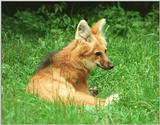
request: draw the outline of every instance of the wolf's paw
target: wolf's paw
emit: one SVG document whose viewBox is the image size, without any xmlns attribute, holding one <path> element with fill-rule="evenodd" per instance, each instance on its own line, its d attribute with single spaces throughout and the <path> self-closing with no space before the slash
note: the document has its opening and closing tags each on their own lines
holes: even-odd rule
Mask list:
<svg viewBox="0 0 160 125">
<path fill-rule="evenodd" d="M 110 96 L 106 99 L 105 103 L 105 107 L 106 106 L 113 103 L 114 102 L 118 102 L 118 101 L 120 98 L 118 94 L 114 94 Z"/>
<path fill-rule="evenodd" d="M 90 88 L 89 89 L 90 94 L 94 96 L 98 95 L 99 92 L 97 87 L 95 86 Z"/>
</svg>

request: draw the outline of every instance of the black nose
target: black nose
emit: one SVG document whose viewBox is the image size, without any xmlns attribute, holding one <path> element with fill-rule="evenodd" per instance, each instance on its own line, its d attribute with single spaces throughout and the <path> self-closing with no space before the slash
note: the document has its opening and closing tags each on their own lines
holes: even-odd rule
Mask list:
<svg viewBox="0 0 160 125">
<path fill-rule="evenodd" d="M 108 66 L 109 69 L 113 69 L 114 67 L 114 66 L 111 62 Z"/>
</svg>

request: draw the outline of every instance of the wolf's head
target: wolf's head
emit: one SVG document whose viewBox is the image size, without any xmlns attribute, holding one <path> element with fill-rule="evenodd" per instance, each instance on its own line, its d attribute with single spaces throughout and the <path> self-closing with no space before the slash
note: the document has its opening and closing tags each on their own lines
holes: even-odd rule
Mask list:
<svg viewBox="0 0 160 125">
<path fill-rule="evenodd" d="M 90 28 L 88 24 L 85 20 L 81 20 L 78 25 L 77 28 L 75 36 L 75 39 L 81 43 L 78 46 L 78 52 L 77 52 L 83 63 L 86 67 L 86 68 L 91 69 L 96 67 L 97 66 L 104 69 L 112 69 L 113 67 L 113 65 L 109 59 L 107 55 L 107 43 L 104 36 L 103 32 L 103 28 L 106 23 L 106 20 L 104 19 L 102 19 L 97 22 L 91 27 Z"/>
</svg>

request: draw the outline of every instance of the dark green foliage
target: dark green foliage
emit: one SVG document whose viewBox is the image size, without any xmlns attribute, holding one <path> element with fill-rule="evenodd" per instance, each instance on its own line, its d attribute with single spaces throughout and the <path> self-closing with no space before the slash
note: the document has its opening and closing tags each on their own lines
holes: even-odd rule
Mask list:
<svg viewBox="0 0 160 125">
<path fill-rule="evenodd" d="M 159 57 L 158 48 L 159 44 L 158 33 L 158 8 L 155 6 L 149 14 L 142 18 L 137 11 L 126 11 L 118 5 L 110 7 L 100 6 L 79 11 L 77 14 L 70 16 L 65 13 L 66 5 L 64 4 L 57 4 L 49 10 L 44 5 L 36 11 L 18 11 L 13 17 L 9 17 L 3 14 L 2 29 L 2 107 L 2 123 L 12 123 L 16 124 L 21 123 L 28 123 L 32 124 L 39 123 L 47 124 L 62 123 L 91 123 L 95 124 L 98 123 L 113 124 L 146 123 L 153 124 L 160 123 L 159 116 L 159 76 L 158 67 Z M 91 24 L 100 19 L 105 17 L 107 19 L 107 23 L 105 31 L 106 39 L 108 42 L 108 54 L 115 67 L 112 71 L 105 71 L 101 69 L 96 70 L 91 72 L 88 82 L 90 86 L 97 86 L 100 92 L 98 96 L 105 98 L 113 93 L 119 93 L 121 98 L 119 102 L 105 108 L 105 110 L 91 111 L 86 110 L 85 107 L 67 106 L 56 103 L 51 103 L 40 100 L 32 95 L 25 95 L 25 87 L 37 68 L 43 56 L 50 52 L 60 50 L 70 42 L 74 37 L 76 26 L 81 19 L 84 18 Z"/>
</svg>

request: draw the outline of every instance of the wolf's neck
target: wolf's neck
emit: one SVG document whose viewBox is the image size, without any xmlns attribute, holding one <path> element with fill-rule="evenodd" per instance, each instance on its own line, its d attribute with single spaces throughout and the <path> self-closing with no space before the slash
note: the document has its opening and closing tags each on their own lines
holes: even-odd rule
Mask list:
<svg viewBox="0 0 160 125">
<path fill-rule="evenodd" d="M 88 70 L 82 62 L 82 61 L 78 54 L 79 51 L 76 51 L 80 48 L 76 47 L 80 45 L 78 44 L 83 44 L 79 41 L 74 40 L 73 42 L 72 42 L 64 48 L 58 53 L 53 57 L 53 61 L 54 65 L 59 67 L 60 68 L 69 67 L 75 70 L 82 70 L 87 71 L 85 70 L 89 71 Z"/>
<path fill-rule="evenodd" d="M 75 85 L 82 82 L 86 82 L 88 74 L 89 74 L 89 70 L 87 69 L 79 58 L 75 56 L 71 55 L 71 52 L 66 50 L 63 50 L 61 51 L 57 54 L 56 55 L 54 58 L 53 65 L 53 67 L 58 68 L 62 71 L 62 75 L 66 80 L 74 85 Z"/>
<path fill-rule="evenodd" d="M 64 51 L 59 53 L 54 57 L 53 64 L 53 66 L 59 68 L 63 68 L 61 69 L 65 68 L 69 68 L 71 70 L 78 70 L 86 72 L 90 72 L 89 71 L 84 65 L 81 60 L 77 57 L 72 57 L 72 56 L 71 54 Z"/>
</svg>

